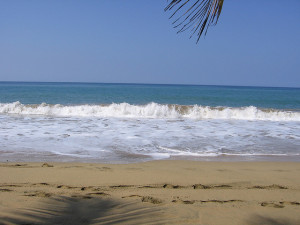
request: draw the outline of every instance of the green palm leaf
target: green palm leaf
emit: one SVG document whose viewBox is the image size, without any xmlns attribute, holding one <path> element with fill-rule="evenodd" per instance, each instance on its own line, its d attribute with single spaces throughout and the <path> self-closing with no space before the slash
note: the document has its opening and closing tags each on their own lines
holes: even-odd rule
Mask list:
<svg viewBox="0 0 300 225">
<path fill-rule="evenodd" d="M 172 0 L 165 9 L 165 11 L 170 11 L 175 10 L 170 17 L 171 20 L 174 16 L 179 13 L 183 13 L 176 19 L 175 19 L 173 23 L 174 27 L 179 29 L 177 33 L 183 32 L 190 29 L 191 31 L 190 39 L 195 33 L 198 37 L 197 40 L 197 44 L 200 38 L 203 33 L 206 35 L 209 26 L 217 24 L 222 8 L 224 0 Z"/>
</svg>

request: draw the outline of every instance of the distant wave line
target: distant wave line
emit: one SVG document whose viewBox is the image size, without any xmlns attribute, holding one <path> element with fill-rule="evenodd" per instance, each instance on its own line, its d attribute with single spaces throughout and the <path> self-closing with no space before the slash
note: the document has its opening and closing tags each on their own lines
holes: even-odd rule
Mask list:
<svg viewBox="0 0 300 225">
<path fill-rule="evenodd" d="M 135 105 L 127 103 L 118 103 L 95 105 L 90 105 L 86 104 L 80 105 L 63 105 L 57 104 L 53 105 L 44 103 L 40 104 L 23 104 L 18 101 L 11 103 L 0 103 L 0 114 L 13 115 L 34 115 L 60 117 L 101 117 L 132 118 L 175 119 L 216 119 L 251 120 L 289 121 L 300 121 L 300 112 L 294 111 L 271 109 L 262 109 L 254 106 L 240 107 L 216 107 L 196 105 L 192 105 L 188 106 L 184 105 L 168 104 L 149 103 L 145 105 Z"/>
</svg>

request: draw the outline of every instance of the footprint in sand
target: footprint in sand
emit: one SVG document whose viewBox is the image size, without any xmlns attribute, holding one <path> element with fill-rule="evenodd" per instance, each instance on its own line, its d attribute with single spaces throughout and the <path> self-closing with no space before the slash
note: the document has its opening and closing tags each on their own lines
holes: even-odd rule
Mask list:
<svg viewBox="0 0 300 225">
<path fill-rule="evenodd" d="M 226 189 L 233 188 L 231 187 L 233 186 L 224 184 L 218 185 L 208 185 L 196 184 L 192 186 L 194 187 L 192 188 L 197 189 Z"/>
<path fill-rule="evenodd" d="M 279 203 L 279 204 L 271 202 L 263 202 L 262 201 L 261 206 L 266 207 L 280 208 L 284 208 L 285 206 L 284 205 Z"/>
<path fill-rule="evenodd" d="M 108 172 L 108 171 L 112 171 L 112 168 L 108 167 L 97 167 L 95 168 L 101 171 Z"/>
<path fill-rule="evenodd" d="M 300 206 L 300 202 L 293 201 L 291 202 L 283 201 L 285 202 L 279 202 L 280 204 L 287 205 L 293 205 Z"/>
<path fill-rule="evenodd" d="M 10 192 L 14 190 L 6 189 L 0 189 L 0 192 Z"/>
<path fill-rule="evenodd" d="M 169 184 L 165 184 L 164 183 L 163 188 L 171 189 L 175 189 L 184 188 L 182 186 Z"/>
<path fill-rule="evenodd" d="M 176 199 L 171 201 L 174 203 L 185 204 L 193 204 L 196 202 L 193 200 L 186 200 Z"/>
<path fill-rule="evenodd" d="M 90 195 L 93 196 L 91 195 L 102 196 L 111 196 L 109 194 L 102 192 L 91 192 L 93 193 L 89 193 L 86 195 Z"/>
<path fill-rule="evenodd" d="M 58 185 L 57 188 L 68 189 L 76 189 L 80 187 L 75 187 L 64 185 Z"/>
<path fill-rule="evenodd" d="M 254 186 L 250 188 L 257 189 L 289 189 L 287 187 L 279 185 L 273 184 L 272 185 L 264 186 Z"/>
<path fill-rule="evenodd" d="M 43 166 L 41 167 L 54 167 L 54 166 L 47 163 L 45 163 L 41 165 Z"/>
<path fill-rule="evenodd" d="M 142 198 L 142 196 L 138 195 L 131 195 L 127 196 L 123 196 L 122 198 Z"/>
<path fill-rule="evenodd" d="M 29 192 L 31 193 L 24 192 L 25 194 L 25 196 L 32 197 L 45 197 L 47 198 L 52 196 L 52 194 L 50 193 L 48 193 L 40 191 L 37 191 L 33 192 Z"/>
<path fill-rule="evenodd" d="M 266 207 L 282 208 L 283 208 L 287 205 L 298 206 L 300 206 L 300 202 L 292 201 L 291 202 L 287 201 L 283 201 L 281 202 L 277 202 L 279 203 L 273 202 L 263 202 L 262 201 L 261 206 Z"/>
<path fill-rule="evenodd" d="M 143 196 L 141 200 L 142 202 L 146 202 L 154 204 L 161 204 L 163 201 L 157 198 L 156 198 L 149 196 Z"/>
</svg>

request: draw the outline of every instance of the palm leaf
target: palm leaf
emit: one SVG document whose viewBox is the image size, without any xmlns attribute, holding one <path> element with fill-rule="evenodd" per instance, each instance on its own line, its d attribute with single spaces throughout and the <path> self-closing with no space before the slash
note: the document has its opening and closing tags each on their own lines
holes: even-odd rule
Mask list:
<svg viewBox="0 0 300 225">
<path fill-rule="evenodd" d="M 222 8 L 224 0 L 172 0 L 165 9 L 165 11 L 170 11 L 174 10 L 173 14 L 170 17 L 170 19 L 174 17 L 177 13 L 182 13 L 178 18 L 173 21 L 174 28 L 178 28 L 178 33 L 180 33 L 190 29 L 191 33 L 190 38 L 196 33 L 198 37 L 197 40 L 197 44 L 200 38 L 203 33 L 206 35 L 209 26 L 217 24 Z"/>
</svg>

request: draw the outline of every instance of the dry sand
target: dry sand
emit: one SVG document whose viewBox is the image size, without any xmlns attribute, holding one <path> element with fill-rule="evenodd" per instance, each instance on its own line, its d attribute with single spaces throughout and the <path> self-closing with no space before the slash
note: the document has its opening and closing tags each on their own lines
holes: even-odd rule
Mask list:
<svg viewBox="0 0 300 225">
<path fill-rule="evenodd" d="M 232 225 L 237 224 L 293 225 L 300 224 L 300 163 L 292 162 L 205 162 L 183 161 L 155 161 L 145 163 L 116 165 L 112 164 L 56 163 L 0 163 L 0 224 L 164 224 L 198 224 L 209 225 L 228 224 Z"/>
</svg>

